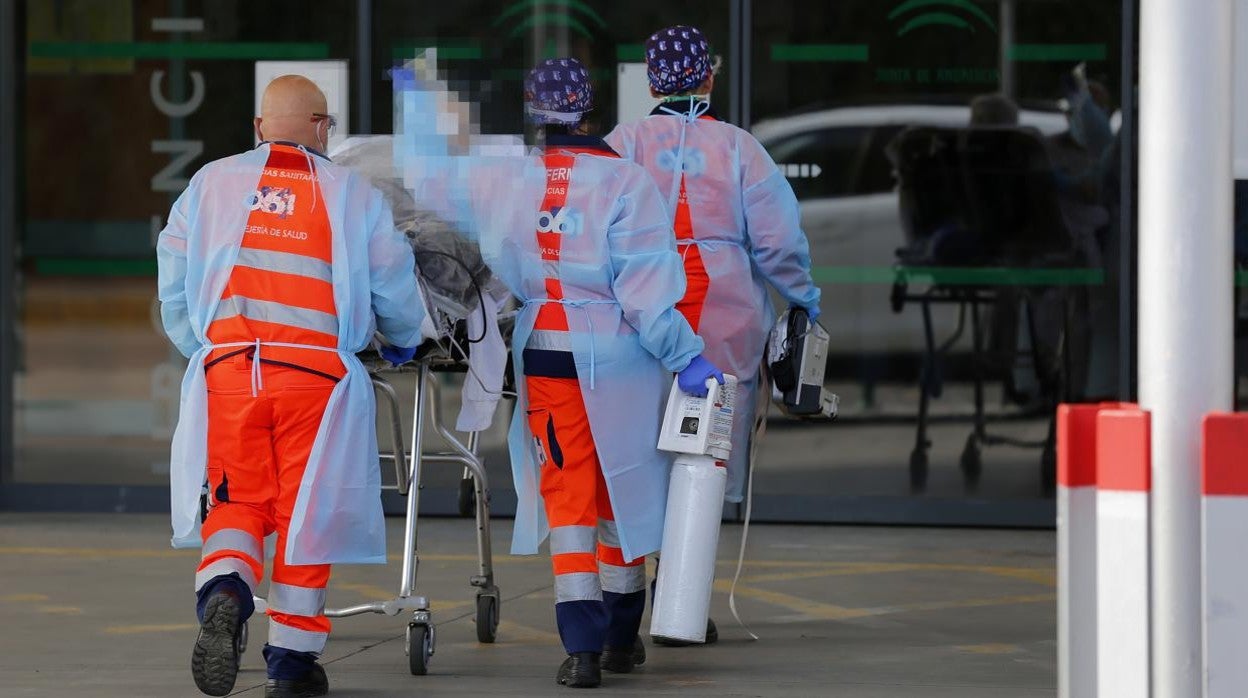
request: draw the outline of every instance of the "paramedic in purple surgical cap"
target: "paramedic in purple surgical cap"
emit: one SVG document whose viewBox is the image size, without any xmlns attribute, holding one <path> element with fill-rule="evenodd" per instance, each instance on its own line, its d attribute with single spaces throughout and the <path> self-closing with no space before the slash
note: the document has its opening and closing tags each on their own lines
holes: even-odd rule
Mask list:
<svg viewBox="0 0 1248 698">
<path fill-rule="evenodd" d="M 644 44 L 651 95 L 662 100 L 650 115 L 638 121 L 618 125 L 605 139 L 621 156 L 643 165 L 663 191 L 687 277 L 687 292 L 677 307 L 706 343 L 705 355 L 712 363 L 739 378 L 738 404 L 743 408 L 736 414 L 726 500 L 742 502 L 757 426 L 766 415 L 765 403 L 770 392 L 760 373 L 767 336 L 776 318 L 767 289 L 772 287 L 789 305 L 805 309 L 813 322 L 819 315 L 820 290 L 812 280 L 808 241 L 799 224 L 799 204 L 788 182 L 759 142 L 747 132 L 718 118 L 711 104 L 715 62 L 703 33 L 692 26 L 675 26 L 655 32 Z M 706 642 L 717 639 L 712 622 Z"/>
</svg>

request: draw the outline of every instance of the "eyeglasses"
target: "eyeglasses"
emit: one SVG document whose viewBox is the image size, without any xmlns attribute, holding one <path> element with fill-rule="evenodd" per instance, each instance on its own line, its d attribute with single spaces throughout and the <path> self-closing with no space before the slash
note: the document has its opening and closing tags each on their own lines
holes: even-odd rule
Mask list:
<svg viewBox="0 0 1248 698">
<path fill-rule="evenodd" d="M 328 125 L 328 133 L 332 135 L 337 125 L 337 117 L 331 114 L 317 113 L 312 113 L 311 121 L 315 123 L 317 122 L 326 121 Z"/>
</svg>

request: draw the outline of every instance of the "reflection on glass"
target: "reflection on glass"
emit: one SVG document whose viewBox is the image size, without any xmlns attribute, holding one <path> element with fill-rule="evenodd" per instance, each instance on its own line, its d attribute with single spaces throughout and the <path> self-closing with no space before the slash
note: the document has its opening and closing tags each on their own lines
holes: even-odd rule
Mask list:
<svg viewBox="0 0 1248 698">
<path fill-rule="evenodd" d="M 173 200 L 199 166 L 251 147 L 256 61 L 349 61 L 348 107 L 335 113 L 342 133 L 388 133 L 391 129 L 391 65 L 433 46 L 453 85 L 481 104 L 480 122 L 486 133 L 521 133 L 520 79 L 536 58 L 555 53 L 576 55 L 592 69 L 601 97 L 593 116 L 603 134 L 617 122 L 620 65 L 642 63 L 641 44 L 654 29 L 683 21 L 697 23 L 707 32 L 716 52 L 731 62 L 729 0 L 699 3 L 695 11 L 654 0 L 627 3 L 534 3 L 494 0 L 439 3 L 375 0 L 363 44 L 358 44 L 361 4 L 353 0 L 324 0 L 312 11 L 292 0 L 188 2 L 172 7 L 119 0 L 115 2 L 25 3 L 23 108 L 23 214 L 18 253 L 20 264 L 16 441 L 18 481 L 161 485 L 167 482 L 169 444 L 184 363 L 154 326 L 155 266 L 152 244 Z M 713 97 L 726 106 L 730 100 L 727 79 Z M 66 186 L 66 157 L 72 158 L 72 187 Z"/>
<path fill-rule="evenodd" d="M 845 496 L 918 494 L 1030 499 L 1050 494 L 1053 480 L 1052 413 L 1057 401 L 1116 395 L 1118 388 L 1117 175 L 1121 154 L 1112 118 L 1120 17 L 1119 3 L 1021 4 L 1014 27 L 1003 27 L 992 5 L 899 2 L 789 3 L 756 22 L 752 32 L 752 126 L 799 195 L 832 341 L 829 379 L 842 397 L 842 421 L 832 428 L 789 428 L 782 439 L 763 443 L 758 491 L 774 495 L 819 492 Z M 792 448 L 809 440 L 816 448 Z"/>
<path fill-rule="evenodd" d="M 1056 398 L 1096 399 L 1118 395 L 1118 358 L 1131 339 L 1117 337 L 1118 315 L 1132 300 L 1118 295 L 1122 243 L 1119 163 L 1135 146 L 1118 138 L 1120 2 L 1017 3 L 1014 27 L 1003 26 L 996 3 L 921 3 L 904 0 L 788 1 L 753 6 L 746 57 L 730 35 L 734 3 L 722 0 L 687 8 L 656 1 L 529 4 L 498 0 L 432 4 L 374 0 L 363 44 L 357 46 L 359 2 L 339 0 L 318 3 L 316 13 L 292 13 L 290 0 L 195 3 L 176 21 L 141 3 L 124 2 L 100 16 L 97 3 L 26 3 L 24 100 L 24 218 L 20 237 L 18 480 L 162 484 L 181 364 L 151 323 L 154 277 L 151 238 L 189 174 L 209 160 L 249 148 L 255 60 L 350 60 L 349 110 L 338 115 L 353 133 L 391 131 L 389 66 L 425 47 L 435 46 L 448 81 L 480 105 L 484 133 L 520 133 L 520 78 L 536 58 L 567 52 L 589 65 L 602 97 L 594 113 L 597 129 L 607 133 L 628 107 L 646 100 L 633 94 L 643 40 L 657 28 L 682 22 L 699 25 L 725 62 L 712 99 L 721 115 L 743 114 L 799 196 L 831 343 L 829 387 L 842 396 L 842 420 L 828 427 L 776 420 L 758 458 L 757 491 L 765 495 L 909 496 L 916 488 L 915 452 L 926 454 L 926 496 L 963 496 L 979 474 L 974 496 L 1015 501 L 1043 495 L 1050 476 L 1042 450 L 981 445 L 974 416 L 982 404 L 984 434 L 1042 443 L 1050 436 L 1049 410 Z M 72 152 L 76 186 L 67 196 L 60 152 Z M 371 79 L 359 85 L 359 57 L 367 56 Z M 921 401 L 929 417 L 918 434 Z"/>
<path fill-rule="evenodd" d="M 209 160 L 251 148 L 255 62 L 259 60 L 309 60 L 352 56 L 356 3 L 352 0 L 328 0 L 313 13 L 296 13 L 296 2 L 190 2 L 180 17 L 161 4 L 126 2 L 25 3 L 22 141 L 22 220 L 19 235 L 19 307 L 15 477 L 18 482 L 161 485 L 168 481 L 169 446 L 184 364 L 154 323 L 155 269 L 153 243 L 172 202 L 193 172 Z"/>
</svg>

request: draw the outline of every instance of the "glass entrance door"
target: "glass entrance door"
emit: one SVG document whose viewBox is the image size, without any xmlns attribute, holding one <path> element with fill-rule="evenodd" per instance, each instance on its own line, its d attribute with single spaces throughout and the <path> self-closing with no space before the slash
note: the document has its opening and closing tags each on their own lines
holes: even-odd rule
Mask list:
<svg viewBox="0 0 1248 698">
<path fill-rule="evenodd" d="M 1110 398 L 1120 394 L 1118 316 L 1125 301 L 1118 294 L 1119 227 L 1121 3 L 851 1 L 835 3 L 798 1 L 754 8 L 750 35 L 752 128 L 786 173 L 798 196 L 824 300 L 823 321 L 832 338 L 829 384 L 841 396 L 842 416 L 834 425 L 777 423 L 760 450 L 756 484 L 764 515 L 829 516 L 836 519 L 1048 524 L 1053 520 L 1053 410 L 1058 401 Z"/>
</svg>

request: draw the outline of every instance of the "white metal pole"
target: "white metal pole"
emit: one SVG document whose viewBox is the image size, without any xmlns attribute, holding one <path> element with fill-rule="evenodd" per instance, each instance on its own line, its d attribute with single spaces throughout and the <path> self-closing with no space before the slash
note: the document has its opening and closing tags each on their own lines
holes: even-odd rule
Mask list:
<svg viewBox="0 0 1248 698">
<path fill-rule="evenodd" d="M 1201 634 L 1199 441 L 1201 417 L 1209 411 L 1230 409 L 1232 402 L 1232 123 L 1231 119 L 1233 0 L 1141 0 L 1139 251 L 1139 380 L 1141 405 L 1152 412 L 1151 616 L 1152 695 L 1161 698 L 1190 698 L 1201 694 Z"/>
</svg>

